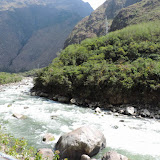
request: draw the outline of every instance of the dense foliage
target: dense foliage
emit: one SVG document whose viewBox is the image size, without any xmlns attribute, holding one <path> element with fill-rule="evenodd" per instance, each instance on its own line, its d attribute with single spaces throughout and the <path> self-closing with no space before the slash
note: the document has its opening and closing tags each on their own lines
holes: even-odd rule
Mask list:
<svg viewBox="0 0 160 160">
<path fill-rule="evenodd" d="M 24 138 L 20 139 L 15 138 L 11 135 L 4 133 L 0 125 L 0 151 L 6 153 L 8 155 L 10 155 L 20 160 L 30 160 L 31 157 L 34 157 L 35 160 L 45 160 L 42 156 L 42 155 L 37 153 L 36 149 L 28 145 L 27 141 Z M 58 160 L 59 158 L 59 154 L 58 156 L 59 152 L 57 151 L 55 151 L 54 155 L 53 160 Z"/>
<path fill-rule="evenodd" d="M 157 94 L 160 90 L 160 21 L 155 22 L 143 23 L 142 24 L 130 26 L 122 30 L 110 33 L 106 36 L 92 39 L 87 39 L 80 44 L 71 45 L 61 52 L 59 56 L 53 60 L 53 63 L 43 70 L 35 81 L 35 89 L 54 94 L 58 94 L 73 97 L 77 97 L 94 100 L 95 101 L 109 101 L 107 102 L 117 101 L 117 103 L 123 103 L 125 98 L 129 99 L 137 98 L 141 101 L 145 96 L 147 101 L 148 99 L 156 100 Z M 120 101 L 116 100 L 121 96 Z M 115 100 L 110 100 L 112 96 Z"/>
<path fill-rule="evenodd" d="M 0 85 L 3 84 L 12 83 L 17 82 L 22 80 L 22 77 L 21 76 L 17 74 L 13 74 L 2 72 L 0 72 Z"/>
</svg>

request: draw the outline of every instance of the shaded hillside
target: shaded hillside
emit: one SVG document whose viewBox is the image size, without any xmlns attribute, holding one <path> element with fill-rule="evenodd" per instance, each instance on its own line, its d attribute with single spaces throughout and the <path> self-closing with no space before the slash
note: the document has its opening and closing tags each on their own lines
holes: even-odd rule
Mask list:
<svg viewBox="0 0 160 160">
<path fill-rule="evenodd" d="M 89 16 L 86 17 L 76 25 L 72 32 L 68 38 L 65 42 L 65 47 L 71 44 L 78 43 L 87 38 L 88 38 L 105 35 L 106 33 L 106 16 L 108 19 L 109 25 L 111 24 L 113 19 L 119 12 L 122 8 L 126 7 L 142 0 L 106 0 L 106 2 L 97 9 Z"/>
<path fill-rule="evenodd" d="M 114 18 L 113 23 L 112 23 L 110 31 L 115 31 L 113 30 L 121 29 L 129 25 L 135 24 L 143 22 L 153 21 L 156 20 L 160 20 L 160 0 L 144 0 L 140 2 L 130 6 L 121 10 L 118 15 Z"/>
<path fill-rule="evenodd" d="M 53 63 L 40 72 L 35 84 L 34 90 L 50 94 L 52 97 L 58 95 L 82 100 L 82 104 L 86 102 L 99 102 L 105 104 L 141 103 L 141 104 L 148 103 L 154 104 L 155 103 L 159 103 L 160 95 L 160 25 L 160 21 L 155 21 L 157 22 L 144 23 L 127 27 L 122 30 L 109 33 L 108 35 L 103 37 L 85 40 L 80 44 L 69 45 L 65 50 L 63 50 L 58 58 L 54 59 Z"/>
<path fill-rule="evenodd" d="M 56 57 L 56 53 L 62 48 L 65 40 L 77 22 L 92 12 L 92 9 L 88 3 L 85 3 L 81 0 L 63 0 L 59 1 L 55 0 L 35 0 L 37 1 L 29 0 L 20 0 L 22 1 L 14 0 L 5 0 L 0 2 L 0 65 L 0 71 L 8 71 L 17 72 L 45 66 L 49 64 Z"/>
</svg>

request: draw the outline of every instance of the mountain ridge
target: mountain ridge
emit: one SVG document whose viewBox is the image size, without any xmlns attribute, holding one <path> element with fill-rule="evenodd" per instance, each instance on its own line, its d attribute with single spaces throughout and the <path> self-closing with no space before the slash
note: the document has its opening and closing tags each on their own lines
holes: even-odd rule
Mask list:
<svg viewBox="0 0 160 160">
<path fill-rule="evenodd" d="M 0 71 L 4 71 L 17 72 L 24 71 L 39 67 L 44 67 L 50 63 L 56 57 L 56 53 L 62 48 L 65 40 L 70 32 L 77 22 L 87 15 L 89 15 L 93 10 L 89 4 L 84 2 L 80 0 L 63 0 L 64 4 L 62 1 L 52 0 L 44 0 L 46 1 L 38 0 L 32 1 L 22 0 L 21 3 L 16 0 L 5 0 L 3 5 L 1 0 L 0 5 L 0 36 Z M 77 7 L 81 8 L 78 11 Z M 61 27 L 59 30 L 57 26 Z M 60 36 L 57 36 L 59 32 Z M 28 3 L 31 1 L 33 3 Z M 26 5 L 21 5 L 24 3 Z M 11 4 L 12 5 L 6 5 Z"/>
<path fill-rule="evenodd" d="M 93 12 L 92 11 L 91 15 L 86 17 L 76 25 L 72 32 L 69 36 L 65 42 L 64 48 L 71 44 L 75 43 L 79 43 L 83 40 L 87 38 L 90 38 L 98 36 L 102 36 L 106 34 L 106 16 L 107 18 L 109 23 L 109 27 L 110 26 L 114 17 L 118 14 L 121 9 L 131 5 L 140 1 L 142 0 L 106 0 L 100 7 Z"/>
</svg>

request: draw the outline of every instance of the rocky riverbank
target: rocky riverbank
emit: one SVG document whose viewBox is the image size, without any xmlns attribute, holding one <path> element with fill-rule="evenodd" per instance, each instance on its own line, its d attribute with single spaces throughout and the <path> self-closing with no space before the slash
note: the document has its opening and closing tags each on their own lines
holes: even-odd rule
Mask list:
<svg viewBox="0 0 160 160">
<path fill-rule="evenodd" d="M 34 96 L 38 96 L 47 98 L 52 100 L 57 101 L 61 103 L 74 104 L 79 106 L 88 107 L 94 109 L 95 109 L 98 107 L 104 110 L 107 110 L 111 112 L 109 113 L 113 113 L 117 115 L 118 116 L 122 114 L 124 115 L 133 116 L 139 118 L 143 118 L 141 117 L 147 118 L 160 119 L 160 104 L 156 105 L 148 104 L 128 104 L 114 105 L 102 102 L 93 102 L 89 100 L 85 99 L 76 98 L 72 98 L 58 95 L 52 95 L 45 93 L 44 93 L 40 91 L 31 90 L 31 95 Z"/>
</svg>

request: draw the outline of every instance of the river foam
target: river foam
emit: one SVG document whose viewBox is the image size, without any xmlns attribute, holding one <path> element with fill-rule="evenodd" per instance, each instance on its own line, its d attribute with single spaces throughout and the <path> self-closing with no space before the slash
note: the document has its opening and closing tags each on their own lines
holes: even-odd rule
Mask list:
<svg viewBox="0 0 160 160">
<path fill-rule="evenodd" d="M 92 109 L 80 107 L 73 105 L 63 104 L 49 100 L 40 97 L 36 97 L 30 96 L 29 91 L 33 87 L 32 78 L 26 78 L 21 83 L 9 85 L 4 87 L 0 93 L 0 117 L 1 125 L 5 127 L 7 132 L 12 134 L 18 138 L 23 137 L 27 139 L 29 143 L 37 148 L 46 147 L 53 147 L 58 139 L 63 133 L 68 132 L 84 125 L 91 125 L 97 128 L 103 132 L 106 138 L 108 148 L 116 150 L 126 155 L 133 160 L 160 160 L 160 122 L 156 120 L 150 119 L 139 119 L 133 118 L 126 116 L 119 116 L 109 115 L 107 111 L 102 114 L 96 115 Z M 53 133 L 55 137 L 55 141 L 48 144 L 43 143 L 42 140 L 43 135 L 48 132 Z M 23 120 L 18 120 L 11 115 L 14 113 L 18 113 L 27 116 L 27 119 Z"/>
</svg>

